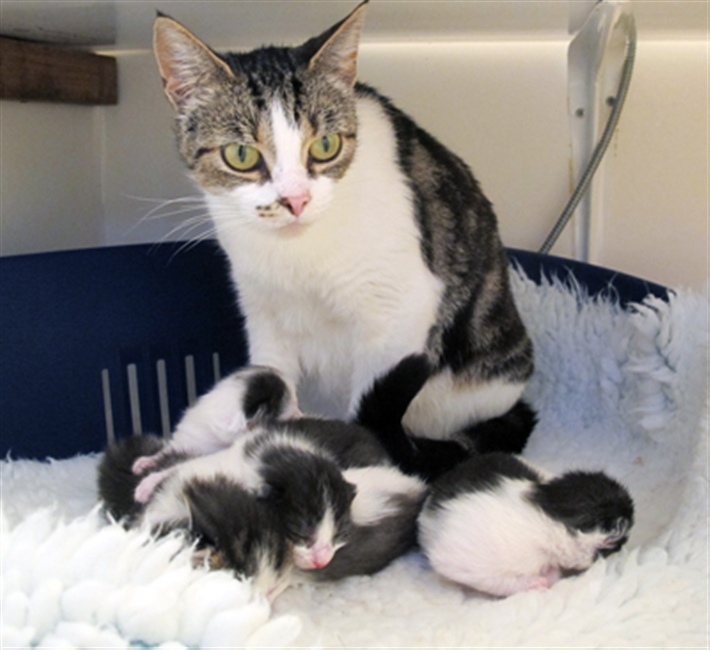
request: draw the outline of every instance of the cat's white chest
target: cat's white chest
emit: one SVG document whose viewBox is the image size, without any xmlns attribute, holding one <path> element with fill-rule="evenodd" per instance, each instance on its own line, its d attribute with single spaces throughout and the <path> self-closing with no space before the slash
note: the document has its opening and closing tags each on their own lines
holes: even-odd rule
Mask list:
<svg viewBox="0 0 710 650">
<path fill-rule="evenodd" d="M 299 373 L 313 377 L 340 402 L 340 409 L 352 407 L 351 400 L 371 383 L 372 379 L 408 353 L 424 350 L 429 329 L 435 320 L 443 285 L 427 268 L 422 257 L 410 190 L 396 162 L 396 145 L 391 126 L 378 104 L 363 98 L 358 105 L 358 149 L 349 170 L 338 182 L 325 179 L 313 188 L 313 219 L 304 225 L 283 230 L 270 230 L 245 223 L 242 228 L 216 221 L 220 243 L 229 255 L 247 324 L 252 362 L 276 366 L 295 382 Z"/>
</svg>

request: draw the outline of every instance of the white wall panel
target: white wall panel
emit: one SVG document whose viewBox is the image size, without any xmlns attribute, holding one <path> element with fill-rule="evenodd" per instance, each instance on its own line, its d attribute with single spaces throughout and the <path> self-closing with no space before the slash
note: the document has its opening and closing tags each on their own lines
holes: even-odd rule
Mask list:
<svg viewBox="0 0 710 650">
<path fill-rule="evenodd" d="M 104 243 L 101 164 L 102 152 L 102 113 L 96 108 L 62 105 L 1 101 L 0 107 L 0 255 L 96 246 Z"/>
</svg>

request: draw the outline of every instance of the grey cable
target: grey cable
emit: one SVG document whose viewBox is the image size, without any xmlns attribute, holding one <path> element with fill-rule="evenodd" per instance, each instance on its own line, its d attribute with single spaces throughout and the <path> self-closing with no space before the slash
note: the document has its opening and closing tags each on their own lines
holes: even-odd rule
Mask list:
<svg viewBox="0 0 710 650">
<path fill-rule="evenodd" d="M 577 186 L 562 213 L 553 227 L 539 251 L 539 252 L 547 255 L 568 223 L 579 203 L 588 189 L 595 174 L 610 143 L 619 120 L 630 84 L 636 53 L 636 35 L 635 22 L 631 16 L 626 56 L 624 62 L 618 89 L 608 121 Z"/>
</svg>

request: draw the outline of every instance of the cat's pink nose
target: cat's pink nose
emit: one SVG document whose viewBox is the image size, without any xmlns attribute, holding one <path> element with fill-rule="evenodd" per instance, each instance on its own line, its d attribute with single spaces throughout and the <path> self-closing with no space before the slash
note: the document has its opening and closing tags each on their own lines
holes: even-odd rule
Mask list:
<svg viewBox="0 0 710 650">
<path fill-rule="evenodd" d="M 308 202 L 312 199 L 309 191 L 298 195 L 285 196 L 280 199 L 280 203 L 290 211 L 296 217 L 300 216 Z"/>
</svg>

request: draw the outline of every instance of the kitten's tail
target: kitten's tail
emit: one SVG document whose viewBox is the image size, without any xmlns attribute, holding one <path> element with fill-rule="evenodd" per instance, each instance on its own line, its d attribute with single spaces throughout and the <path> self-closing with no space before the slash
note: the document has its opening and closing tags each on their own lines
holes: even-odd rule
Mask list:
<svg viewBox="0 0 710 650">
<path fill-rule="evenodd" d="M 410 437 L 406 432 L 402 424 L 402 419 L 409 405 L 431 375 L 434 370 L 425 355 L 410 355 L 402 360 L 391 370 L 375 381 L 372 387 L 361 399 L 356 418 L 357 422 L 374 433 L 394 463 L 405 473 L 419 476 L 426 480 L 431 480 L 453 467 L 468 455 L 466 451 L 458 442 L 451 440 L 434 440 Z"/>
</svg>

